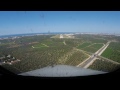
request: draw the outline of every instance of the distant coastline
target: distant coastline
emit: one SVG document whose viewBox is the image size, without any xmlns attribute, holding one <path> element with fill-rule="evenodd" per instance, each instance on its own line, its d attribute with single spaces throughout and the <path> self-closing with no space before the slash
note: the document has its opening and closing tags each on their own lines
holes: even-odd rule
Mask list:
<svg viewBox="0 0 120 90">
<path fill-rule="evenodd" d="M 28 36 L 41 35 L 56 34 L 63 34 L 74 33 L 72 32 L 52 32 L 48 33 L 46 32 L 44 33 L 30 33 L 20 34 L 16 34 L 4 35 L 0 35 L 0 38 L 8 38 L 15 37 Z"/>
<path fill-rule="evenodd" d="M 107 35 L 111 35 L 120 36 L 120 34 L 113 34 L 103 33 L 99 33 L 85 32 L 48 32 L 50 33 L 46 32 L 42 32 L 44 33 L 30 33 L 20 34 L 16 34 L 4 35 L 0 35 L 1 40 L 2 39 L 6 38 L 19 37 L 28 36 L 41 35 L 46 35 L 59 34 L 72 34 L 70 33 L 75 34 L 96 34 Z"/>
</svg>

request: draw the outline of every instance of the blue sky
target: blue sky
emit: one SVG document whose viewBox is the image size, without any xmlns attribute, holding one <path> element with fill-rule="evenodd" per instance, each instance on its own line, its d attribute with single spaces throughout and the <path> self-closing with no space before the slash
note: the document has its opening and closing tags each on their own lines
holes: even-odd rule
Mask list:
<svg viewBox="0 0 120 90">
<path fill-rule="evenodd" d="M 50 31 L 51 32 L 88 32 L 113 33 L 120 33 L 120 11 L 0 11 L 0 35 L 16 34 L 27 33 L 35 33 L 46 32 Z"/>
</svg>

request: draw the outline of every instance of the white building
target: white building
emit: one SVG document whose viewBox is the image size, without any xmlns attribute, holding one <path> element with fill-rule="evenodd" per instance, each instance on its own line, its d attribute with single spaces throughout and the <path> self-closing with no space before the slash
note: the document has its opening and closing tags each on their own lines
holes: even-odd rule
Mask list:
<svg viewBox="0 0 120 90">
<path fill-rule="evenodd" d="M 63 36 L 64 35 L 60 34 L 60 38 L 63 38 Z"/>
</svg>

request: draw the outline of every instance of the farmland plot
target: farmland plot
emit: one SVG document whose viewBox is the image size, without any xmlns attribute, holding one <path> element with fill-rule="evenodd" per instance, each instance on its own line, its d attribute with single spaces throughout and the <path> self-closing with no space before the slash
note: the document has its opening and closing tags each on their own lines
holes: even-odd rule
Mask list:
<svg viewBox="0 0 120 90">
<path fill-rule="evenodd" d="M 116 42 L 114 42 L 110 43 L 110 44 L 107 48 L 102 54 L 101 56 L 102 56 L 115 61 L 120 63 L 120 43 Z"/>
<path fill-rule="evenodd" d="M 98 50 L 104 45 L 102 44 L 94 44 L 88 47 L 82 49 L 86 51 L 89 52 L 94 53 Z"/>
<path fill-rule="evenodd" d="M 89 69 L 99 70 L 100 71 L 111 72 L 118 69 L 119 67 L 120 69 L 120 64 L 116 64 L 103 59 L 97 59 L 93 64 L 89 66 Z"/>
</svg>

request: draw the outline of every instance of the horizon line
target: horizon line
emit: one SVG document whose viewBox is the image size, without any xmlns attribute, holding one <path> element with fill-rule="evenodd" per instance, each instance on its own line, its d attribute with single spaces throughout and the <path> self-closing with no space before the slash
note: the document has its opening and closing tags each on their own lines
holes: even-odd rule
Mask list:
<svg viewBox="0 0 120 90">
<path fill-rule="evenodd" d="M 47 34 L 50 33 L 87 33 L 100 34 L 109 34 L 116 35 L 120 34 L 120 33 L 117 33 L 113 32 L 115 33 L 102 32 L 52 32 L 48 31 L 50 32 L 42 32 L 30 33 L 22 33 L 10 34 L 6 34 L 0 35 L 1 36 L 11 35 L 15 35 L 28 34 L 34 34 L 47 33 Z"/>
</svg>

